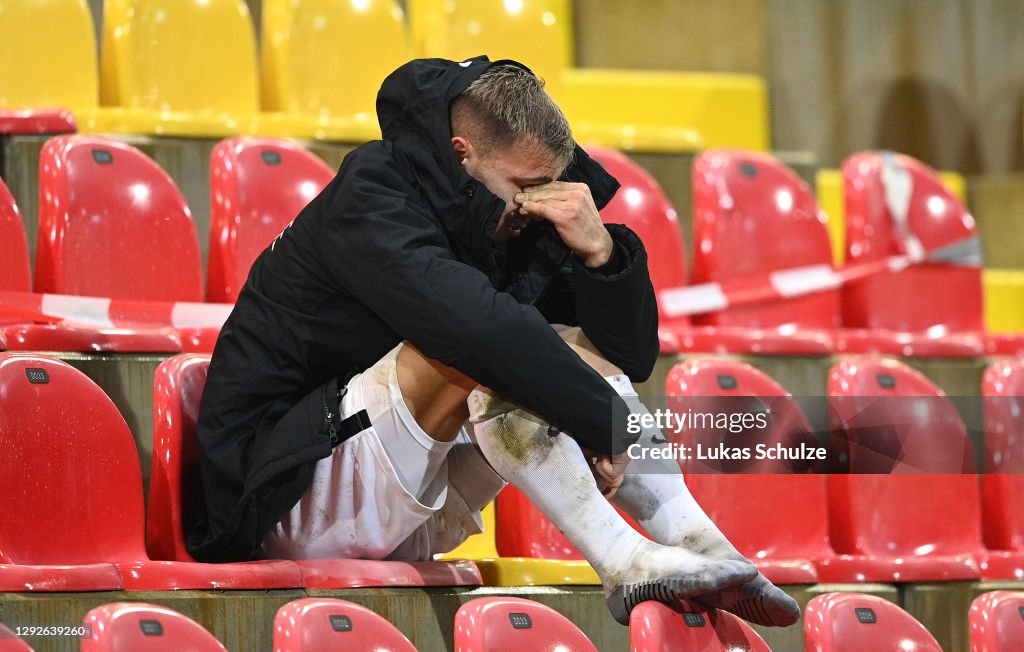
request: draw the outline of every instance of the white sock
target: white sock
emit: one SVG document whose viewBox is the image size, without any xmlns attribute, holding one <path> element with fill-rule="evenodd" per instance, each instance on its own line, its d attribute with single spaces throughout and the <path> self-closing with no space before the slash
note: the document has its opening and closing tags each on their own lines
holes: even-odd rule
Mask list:
<svg viewBox="0 0 1024 652">
<path fill-rule="evenodd" d="M 524 493 L 559 529 L 592 565 L 603 582 L 610 609 L 618 621 L 628 625 L 629 613 L 635 604 L 650 599 L 668 601 L 687 596 L 694 596 L 749 581 L 757 572 L 748 562 L 710 558 L 678 547 L 669 547 L 650 542 L 630 527 L 599 492 L 590 469 L 577 443 L 564 433 L 550 434 L 548 425 L 535 416 L 477 389 L 469 398 L 470 419 L 476 440 L 485 458 L 498 473 Z"/>
<path fill-rule="evenodd" d="M 660 544 L 681 547 L 700 554 L 722 559 L 746 560 L 726 538 L 693 497 L 685 483 L 678 463 L 669 457 L 653 459 L 649 457 L 641 463 L 634 461 L 627 468 L 621 485 L 611 501 L 635 519 Z M 749 621 L 764 625 L 785 626 L 795 623 L 801 611 L 795 600 L 758 573 L 757 577 L 744 584 L 705 594 L 695 598 L 708 605 L 734 613 Z M 608 380 L 625 400 L 632 414 L 647 414 L 648 410 L 640 401 L 625 377 L 613 377 Z M 647 429 L 641 434 L 639 442 L 644 447 L 668 447 L 667 443 L 654 445 L 652 438 L 665 439 L 659 430 Z"/>
</svg>

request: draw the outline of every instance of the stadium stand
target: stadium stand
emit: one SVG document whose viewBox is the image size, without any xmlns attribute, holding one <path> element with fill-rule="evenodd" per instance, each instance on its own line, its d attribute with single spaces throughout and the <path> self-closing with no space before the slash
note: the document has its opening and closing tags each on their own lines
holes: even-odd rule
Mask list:
<svg viewBox="0 0 1024 652">
<path fill-rule="evenodd" d="M 4 182 L 0 178 L 0 246 L 4 255 L 0 258 L 0 290 L 5 291 L 26 292 L 31 291 L 31 272 L 25 231 L 23 221 L 14 199 Z"/>
<path fill-rule="evenodd" d="M 861 152 L 850 157 L 843 163 L 847 265 L 880 260 L 893 255 L 916 255 L 931 251 L 927 260 L 900 271 L 884 272 L 843 285 L 842 294 L 843 324 L 877 342 L 880 332 L 893 331 L 889 338 L 903 345 L 897 350 L 883 350 L 875 344 L 869 348 L 852 336 L 837 344 L 837 349 L 850 352 L 876 352 L 929 357 L 976 357 L 984 351 L 980 249 L 973 218 L 933 171 L 910 157 L 889 152 Z M 959 298 L 953 306 L 944 299 L 952 294 Z"/>
<path fill-rule="evenodd" d="M 454 648 L 456 652 L 499 652 L 516 649 L 531 650 L 565 650 L 569 652 L 596 652 L 597 648 L 575 624 L 554 610 L 537 602 L 515 597 L 487 597 L 472 600 L 463 605 L 455 615 Z"/>
<path fill-rule="evenodd" d="M 1024 474 L 1024 442 L 1021 438 L 1024 426 L 1024 359 L 1001 359 L 988 366 L 983 377 L 984 425 L 983 473 L 981 483 L 983 539 L 989 551 L 987 557 L 981 561 L 981 576 L 991 578 L 1024 579 Z"/>
<path fill-rule="evenodd" d="M 769 155 L 743 151 L 719 149 L 703 152 L 696 157 L 692 171 L 694 214 L 694 255 L 691 284 L 717 282 L 724 284 L 753 277 L 764 277 L 766 283 L 770 274 L 795 267 L 816 266 L 826 271 L 832 271 L 831 252 L 824 217 L 807 185 L 788 168 Z M 802 355 L 828 355 L 833 347 L 829 330 L 839 324 L 837 296 L 832 289 L 812 294 L 768 303 L 735 307 L 694 317 L 694 323 L 726 327 L 761 328 L 759 353 Z"/>
<path fill-rule="evenodd" d="M 977 558 L 982 556 L 980 500 L 973 449 L 961 417 L 942 391 L 921 374 L 895 360 L 870 357 L 850 357 L 836 364 L 829 373 L 830 441 L 834 458 L 843 461 L 828 477 L 830 540 L 838 555 L 817 565 L 823 582 L 862 581 L 909 582 L 976 579 L 979 575 Z"/>
<path fill-rule="evenodd" d="M 237 137 L 220 142 L 211 153 L 210 183 L 211 187 L 211 227 L 206 299 L 211 302 L 234 303 L 256 258 L 295 217 L 333 178 L 334 172 L 318 158 L 300 145 L 291 141 L 253 137 Z"/>
<path fill-rule="evenodd" d="M 767 578 L 777 584 L 813 584 L 819 580 L 814 562 L 833 557 L 829 544 L 826 487 L 821 467 L 809 474 L 810 464 L 768 460 L 742 462 L 742 467 L 722 467 L 693 460 L 681 461 L 687 484 L 697 501 L 739 551 L 753 561 Z M 719 358 L 694 358 L 675 364 L 667 375 L 665 393 L 669 397 L 686 397 L 687 401 L 674 406 L 678 414 L 690 409 L 700 412 L 768 411 L 768 428 L 737 436 L 729 441 L 753 449 L 759 444 L 789 448 L 802 444 L 818 445 L 805 416 L 786 390 L 765 374 L 742 362 Z M 667 438 L 692 447 L 698 443 L 713 450 L 723 441 L 723 432 L 714 428 L 693 428 L 680 435 L 668 434 Z M 762 507 L 767 504 L 774 506 L 769 511 Z M 757 501 L 750 501 L 749 496 L 759 496 Z"/>
<path fill-rule="evenodd" d="M 24 566 L 23 572 L 41 576 L 19 590 L 149 590 L 235 588 L 284 588 L 301 586 L 301 573 L 292 562 L 222 565 L 150 560 L 145 550 L 145 522 L 140 465 L 132 435 L 116 407 L 98 386 L 80 372 L 61 361 L 27 353 L 0 353 L 0 382 L 5 410 L 3 471 L 1 481 L 3 510 L 8 516 L 0 533 L 0 563 Z"/>
<path fill-rule="evenodd" d="M 410 57 L 403 12 L 397 0 L 362 0 L 358 2 L 334 2 L 327 0 L 265 0 L 262 4 L 261 60 L 262 104 L 264 111 L 279 113 L 289 136 L 333 141 L 360 142 L 381 137 L 375 111 L 376 94 L 382 80 Z"/>
<path fill-rule="evenodd" d="M 333 650 L 372 650 L 376 652 L 415 652 L 416 649 L 404 634 L 384 618 L 363 606 L 345 600 L 328 598 L 306 598 L 289 602 L 278 610 L 274 620 L 274 652 L 329 652 Z"/>
<path fill-rule="evenodd" d="M 259 113 L 259 92 L 256 41 L 248 9 L 244 0 L 172 0 L 158 4 L 137 0 L 111 0 L 103 4 L 100 96 L 104 105 L 118 108 L 117 133 L 210 137 L 246 132 L 252 129 Z M 82 130 L 102 131 L 90 125 Z"/>
<path fill-rule="evenodd" d="M 17 636 L 15 632 L 1 622 L 0 623 L 0 652 L 33 652 L 33 648 L 23 640 Z"/>
<path fill-rule="evenodd" d="M 570 120 L 578 141 L 619 149 L 667 152 L 691 152 L 710 147 L 740 147 L 763 151 L 768 147 L 767 94 L 763 79 L 753 75 L 575 68 L 570 3 L 566 0 L 525 0 L 501 3 L 484 0 L 410 0 L 410 10 L 415 52 L 420 56 L 440 56 L 460 61 L 487 51 L 492 59 L 513 58 L 531 66 L 544 80 Z"/>
<path fill-rule="evenodd" d="M 9 309 L 0 311 L 0 340 L 6 349 L 34 351 L 176 351 L 181 349 L 179 336 L 171 330 L 152 329 L 147 332 L 113 328 L 91 328 L 61 324 L 48 324 L 32 323 L 34 315 L 23 314 Z M 31 293 L 31 271 L 24 227 L 18 209 L 5 185 L 0 179 L 0 253 L 0 291 Z"/>
<path fill-rule="evenodd" d="M 970 641 L 970 652 L 1011 652 L 1019 648 L 1024 638 L 1024 591 L 997 590 L 984 593 L 972 601 L 969 613 Z"/>
<path fill-rule="evenodd" d="M 182 650 L 193 652 L 226 652 L 226 648 L 208 631 L 195 621 L 172 609 L 158 605 L 136 602 L 116 602 L 97 607 L 86 613 L 82 623 L 91 626 L 91 636 L 82 639 L 81 652 L 127 652 L 131 650 L 143 650 L 154 652 L 178 652 Z"/>
<path fill-rule="evenodd" d="M 897 605 L 876 596 L 845 592 L 833 592 L 816 597 L 808 603 L 804 616 L 805 652 L 860 652 L 871 649 L 913 652 L 942 652 L 942 648 L 925 627 Z"/>
<path fill-rule="evenodd" d="M 95 136 L 74 135 L 55 137 L 46 143 L 40 158 L 40 182 L 41 198 L 35 279 L 35 291 L 116 299 L 200 302 L 203 297 L 201 263 L 195 227 L 187 203 L 169 176 L 140 151 L 123 142 Z M 150 351 L 211 350 L 219 329 L 183 329 L 179 331 L 182 342 L 154 343 Z M 153 329 L 137 329 L 140 334 L 166 338 L 165 328 L 153 334 Z M 132 350 L 146 350 L 137 344 Z"/>
<path fill-rule="evenodd" d="M 8 53 L 18 52 L 18 56 L 0 57 L 0 134 L 37 133 L 62 133 L 76 130 L 76 116 L 87 116 L 96 111 L 98 104 L 98 87 L 96 46 L 91 15 L 85 0 L 3 0 L 0 4 L 0 41 Z"/>
<path fill-rule="evenodd" d="M 768 645 L 746 622 L 728 612 L 704 607 L 692 601 L 683 601 L 670 605 L 650 601 L 641 603 L 630 613 L 630 652 L 675 652 L 681 650 L 690 650 L 708 652 L 770 652 Z"/>
</svg>

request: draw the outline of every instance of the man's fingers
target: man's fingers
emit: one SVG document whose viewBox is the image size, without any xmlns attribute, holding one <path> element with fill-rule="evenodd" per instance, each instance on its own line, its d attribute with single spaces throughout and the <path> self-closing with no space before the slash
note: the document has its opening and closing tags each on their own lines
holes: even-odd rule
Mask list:
<svg viewBox="0 0 1024 652">
<path fill-rule="evenodd" d="M 585 200 L 590 193 L 589 187 L 584 184 L 563 182 L 553 182 L 539 186 L 527 188 L 515 197 L 516 201 L 538 201 L 555 198 L 568 201 L 575 200 Z"/>
<path fill-rule="evenodd" d="M 565 202 L 547 201 L 542 202 L 530 201 L 526 201 L 521 206 L 520 213 L 524 213 L 533 216 L 537 216 L 557 223 L 567 215 L 567 211 L 562 209 L 566 204 Z"/>
</svg>

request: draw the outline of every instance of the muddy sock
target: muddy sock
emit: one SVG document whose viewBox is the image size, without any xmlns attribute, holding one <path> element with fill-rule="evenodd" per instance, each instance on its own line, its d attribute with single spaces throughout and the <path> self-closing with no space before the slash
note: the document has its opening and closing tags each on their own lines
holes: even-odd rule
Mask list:
<svg viewBox="0 0 1024 652">
<path fill-rule="evenodd" d="M 550 434 L 548 425 L 530 413 L 478 390 L 469 397 L 470 421 L 477 442 L 486 459 L 501 476 L 524 493 L 558 528 L 592 565 L 602 581 L 613 616 L 625 625 L 632 607 L 645 600 L 671 601 L 682 597 L 695 596 L 749 581 L 757 572 L 749 562 L 708 557 L 678 547 L 662 546 L 647 540 L 629 526 L 599 492 L 592 474 L 577 443 L 564 433 Z"/>
<path fill-rule="evenodd" d="M 732 545 L 695 500 L 686 485 L 677 462 L 667 457 L 630 463 L 621 486 L 611 501 L 636 520 L 660 544 L 681 547 L 700 554 L 717 558 L 748 561 Z M 754 623 L 773 626 L 789 626 L 799 620 L 800 610 L 795 600 L 758 573 L 757 577 L 744 584 L 705 594 L 696 599 L 710 606 L 726 610 Z M 623 397 L 633 414 L 649 414 L 623 377 L 608 380 Z M 664 441 L 664 435 L 655 429 L 647 429 L 641 435 L 640 444 L 646 447 L 658 447 L 653 441 Z"/>
</svg>

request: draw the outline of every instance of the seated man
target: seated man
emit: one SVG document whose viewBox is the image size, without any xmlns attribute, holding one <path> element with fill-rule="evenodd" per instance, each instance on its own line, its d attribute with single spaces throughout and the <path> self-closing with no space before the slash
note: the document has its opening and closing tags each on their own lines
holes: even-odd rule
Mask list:
<svg viewBox="0 0 1024 652">
<path fill-rule="evenodd" d="M 492 63 L 482 57 L 464 62 L 414 60 L 387 77 L 377 100 L 384 140 L 364 144 L 347 157 L 337 176 L 258 259 L 214 350 L 197 429 L 203 450 L 203 508 L 189 536 L 189 549 L 201 561 L 227 561 L 262 557 L 307 558 L 429 559 L 479 530 L 479 512 L 508 481 L 520 488 L 577 546 L 602 578 L 612 613 L 623 624 L 639 601 L 694 596 L 759 623 L 785 625 L 796 621 L 800 609 L 733 549 L 689 496 L 677 466 L 660 473 L 630 473 L 624 458 L 626 413 L 642 411 L 629 380 L 647 378 L 657 355 L 657 313 L 642 243 L 629 229 L 602 225 L 598 213 L 618 184 L 574 143 L 566 121 L 533 74 L 515 62 Z M 609 497 L 640 521 L 657 541 L 652 543 L 631 529 L 607 502 Z M 557 333 L 549 324 L 577 326 Z"/>
</svg>

